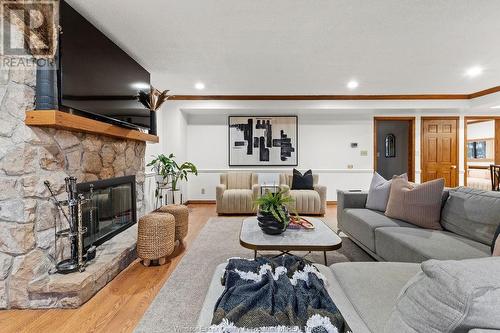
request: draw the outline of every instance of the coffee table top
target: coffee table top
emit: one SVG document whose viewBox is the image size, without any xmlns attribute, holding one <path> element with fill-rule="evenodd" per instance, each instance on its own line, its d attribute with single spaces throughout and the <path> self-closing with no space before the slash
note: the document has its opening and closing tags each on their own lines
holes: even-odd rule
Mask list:
<svg viewBox="0 0 500 333">
<path fill-rule="evenodd" d="M 249 249 L 258 250 L 298 251 L 330 251 L 338 249 L 342 247 L 342 241 L 340 237 L 322 221 L 316 218 L 308 217 L 306 219 L 313 224 L 315 228 L 311 230 L 303 229 L 288 229 L 280 235 L 269 235 L 264 233 L 259 227 L 257 218 L 254 216 L 245 219 L 242 223 L 240 234 L 240 244 L 244 247 Z"/>
</svg>

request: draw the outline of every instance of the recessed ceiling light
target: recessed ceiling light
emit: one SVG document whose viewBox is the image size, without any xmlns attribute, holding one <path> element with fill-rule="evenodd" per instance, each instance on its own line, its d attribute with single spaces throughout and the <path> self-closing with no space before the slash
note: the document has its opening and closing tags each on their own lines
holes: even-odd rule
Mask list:
<svg viewBox="0 0 500 333">
<path fill-rule="evenodd" d="M 356 80 L 352 80 L 347 83 L 347 87 L 352 90 L 352 89 L 356 89 L 359 85 L 359 84 Z"/>
<path fill-rule="evenodd" d="M 483 68 L 480 66 L 472 66 L 465 71 L 465 75 L 471 78 L 477 77 L 483 73 Z"/>
<path fill-rule="evenodd" d="M 495 106 L 490 107 L 493 109 L 500 109 L 500 105 L 497 105 Z"/>
<path fill-rule="evenodd" d="M 205 84 L 201 82 L 197 82 L 195 85 L 195 87 L 197 90 L 201 90 L 205 89 Z"/>
</svg>

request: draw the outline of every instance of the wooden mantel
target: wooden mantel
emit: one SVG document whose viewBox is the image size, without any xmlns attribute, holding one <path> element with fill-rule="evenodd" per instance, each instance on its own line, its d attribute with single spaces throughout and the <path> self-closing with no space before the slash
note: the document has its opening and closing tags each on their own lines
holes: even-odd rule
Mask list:
<svg viewBox="0 0 500 333">
<path fill-rule="evenodd" d="M 32 111 L 27 111 L 26 114 L 25 124 L 29 126 L 34 126 L 49 127 L 74 131 L 83 132 L 133 140 L 157 143 L 159 142 L 159 137 L 157 136 L 135 130 L 129 129 L 114 125 L 80 116 L 56 110 L 34 110 Z"/>
</svg>

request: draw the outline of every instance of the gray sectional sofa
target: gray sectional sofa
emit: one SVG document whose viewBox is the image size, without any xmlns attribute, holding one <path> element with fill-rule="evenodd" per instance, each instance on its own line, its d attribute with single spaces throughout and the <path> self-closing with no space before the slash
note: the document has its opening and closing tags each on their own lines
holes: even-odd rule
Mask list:
<svg viewBox="0 0 500 333">
<path fill-rule="evenodd" d="M 338 228 L 373 257 L 380 261 L 420 263 L 429 259 L 454 260 L 486 257 L 491 255 L 490 247 L 494 233 L 500 221 L 500 193 L 496 192 L 476 190 L 462 187 L 444 191 L 441 215 L 441 224 L 444 230 L 432 230 L 424 229 L 406 222 L 385 216 L 384 212 L 372 210 L 365 208 L 367 193 L 363 192 L 338 191 L 338 205 L 337 212 Z"/>
</svg>

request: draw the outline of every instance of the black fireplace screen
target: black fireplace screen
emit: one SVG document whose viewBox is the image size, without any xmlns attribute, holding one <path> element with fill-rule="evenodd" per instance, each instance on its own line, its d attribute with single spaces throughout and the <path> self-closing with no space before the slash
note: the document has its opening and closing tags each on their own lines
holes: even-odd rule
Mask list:
<svg viewBox="0 0 500 333">
<path fill-rule="evenodd" d="M 135 176 L 126 176 L 109 179 L 84 183 L 78 183 L 77 188 L 79 193 L 83 193 L 85 197 L 89 197 L 91 185 L 93 186 L 93 191 L 92 200 L 84 206 L 82 218 L 87 231 L 84 236 L 84 247 L 86 249 L 92 245 L 99 245 L 136 223 L 136 203 Z"/>
</svg>

